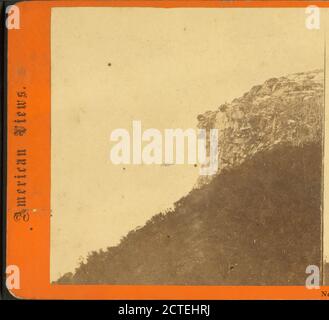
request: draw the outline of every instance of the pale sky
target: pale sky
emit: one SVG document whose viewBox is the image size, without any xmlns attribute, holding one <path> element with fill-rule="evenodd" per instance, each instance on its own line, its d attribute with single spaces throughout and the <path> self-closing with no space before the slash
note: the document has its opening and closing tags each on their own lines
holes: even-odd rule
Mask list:
<svg viewBox="0 0 329 320">
<path fill-rule="evenodd" d="M 88 252 L 115 245 L 129 231 L 144 224 L 150 217 L 168 208 L 176 201 L 191 190 L 198 176 L 198 169 L 188 165 L 162 166 L 113 165 L 109 158 L 111 143 L 109 138 L 112 130 L 122 127 L 130 130 L 133 120 L 141 120 L 143 128 L 195 128 L 197 115 L 208 110 L 215 110 L 221 104 L 240 96 L 252 87 L 270 78 L 319 68 L 323 68 L 323 30 L 306 30 L 304 9 L 169 9 L 143 8 L 54 8 L 52 12 L 51 40 L 52 60 L 51 66 L 52 80 L 52 164 L 51 207 L 52 211 L 51 230 L 51 279 L 55 280 L 66 272 L 73 271 L 81 257 L 85 257 Z"/>
</svg>

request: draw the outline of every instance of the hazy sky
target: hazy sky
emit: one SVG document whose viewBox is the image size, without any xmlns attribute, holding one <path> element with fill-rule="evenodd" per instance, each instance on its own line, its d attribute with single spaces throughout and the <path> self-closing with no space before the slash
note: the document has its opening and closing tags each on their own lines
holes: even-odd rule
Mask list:
<svg viewBox="0 0 329 320">
<path fill-rule="evenodd" d="M 111 143 L 109 138 L 111 131 L 117 128 L 131 129 L 132 120 L 141 120 L 143 128 L 187 128 L 196 126 L 196 116 L 208 110 L 215 110 L 220 104 L 240 96 L 254 85 L 261 83 L 269 78 L 323 67 L 323 32 L 305 29 L 305 13 L 302 9 L 189 9 L 121 8 L 57 8 L 52 10 L 52 180 L 51 203 L 52 208 L 51 235 L 51 278 L 55 279 L 76 267 L 80 257 L 85 257 L 89 251 L 115 245 L 129 231 L 144 224 L 151 216 L 169 207 L 192 188 L 198 176 L 198 169 L 188 165 L 162 166 L 114 166 L 109 159 Z"/>
</svg>

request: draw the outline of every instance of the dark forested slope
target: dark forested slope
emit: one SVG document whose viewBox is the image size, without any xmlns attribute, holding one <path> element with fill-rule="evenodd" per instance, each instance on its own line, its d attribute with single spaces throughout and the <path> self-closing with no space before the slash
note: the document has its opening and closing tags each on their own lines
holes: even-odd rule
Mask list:
<svg viewBox="0 0 329 320">
<path fill-rule="evenodd" d="M 193 190 L 176 204 L 173 211 L 155 216 L 143 227 L 128 234 L 117 247 L 109 247 L 107 251 L 92 252 L 86 262 L 81 264 L 74 274 L 67 273 L 56 283 L 154 284 L 201 285 L 270 285 L 305 284 L 305 268 L 311 264 L 320 265 L 321 178 L 322 158 L 320 143 L 310 143 L 301 146 L 279 145 L 270 150 L 261 151 L 237 167 L 224 169 L 207 184 L 198 189 Z"/>
</svg>

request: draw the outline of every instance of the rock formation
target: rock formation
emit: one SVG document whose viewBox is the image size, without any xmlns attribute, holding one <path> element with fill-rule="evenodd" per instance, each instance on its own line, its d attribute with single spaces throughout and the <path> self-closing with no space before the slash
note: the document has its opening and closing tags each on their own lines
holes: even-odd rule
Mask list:
<svg viewBox="0 0 329 320">
<path fill-rule="evenodd" d="M 315 141 L 319 142 L 322 138 L 322 129 L 324 97 L 324 74 L 322 70 L 317 70 L 309 72 L 300 73 L 278 78 L 272 78 L 259 85 L 253 87 L 241 97 L 220 106 L 214 111 L 208 111 L 198 116 L 198 128 L 215 128 L 219 129 L 219 171 L 228 166 L 232 167 L 238 165 L 258 152 L 271 149 L 277 144 L 286 143 L 296 146 L 309 142 Z M 201 177 L 199 182 L 201 186 L 205 182 L 209 181 L 209 177 Z"/>
</svg>

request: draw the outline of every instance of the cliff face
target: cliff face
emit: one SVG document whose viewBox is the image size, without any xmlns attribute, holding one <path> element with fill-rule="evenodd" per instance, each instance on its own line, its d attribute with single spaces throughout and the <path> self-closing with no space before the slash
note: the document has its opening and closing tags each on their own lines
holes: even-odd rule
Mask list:
<svg viewBox="0 0 329 320">
<path fill-rule="evenodd" d="M 252 87 L 250 91 L 229 103 L 221 105 L 217 110 L 207 112 L 198 116 L 198 128 L 215 128 L 219 129 L 219 171 L 228 166 L 232 167 L 240 164 L 246 159 L 263 150 L 272 149 L 276 144 L 287 143 L 293 145 L 302 145 L 308 142 L 321 141 L 324 98 L 324 75 L 322 70 L 295 74 L 284 77 L 269 79 L 262 84 Z M 208 178 L 200 178 L 201 183 Z"/>
</svg>

